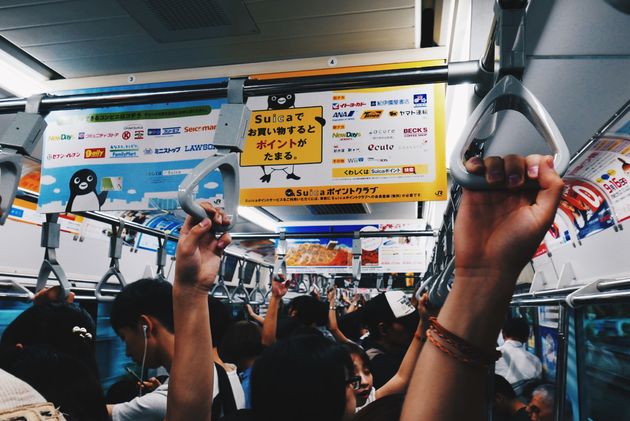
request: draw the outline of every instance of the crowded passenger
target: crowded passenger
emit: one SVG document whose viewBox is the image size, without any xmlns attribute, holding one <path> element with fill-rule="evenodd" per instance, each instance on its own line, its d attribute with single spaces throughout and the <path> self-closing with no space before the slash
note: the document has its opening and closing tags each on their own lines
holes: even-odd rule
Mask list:
<svg viewBox="0 0 630 421">
<path fill-rule="evenodd" d="M 456 276 L 454 286 L 437 318 L 432 318 L 427 331 L 428 347 L 417 358 L 401 416 L 401 421 L 482 419 L 484 414 L 486 371 L 499 358 L 494 347 L 518 275 L 539 244 L 553 219 L 563 184 L 553 169 L 552 157 L 530 156 L 526 158 L 508 156 L 504 158 L 473 158 L 466 163 L 469 172 L 484 175 L 490 184 L 504 190 L 464 191 L 455 226 Z M 167 413 L 168 420 L 212 419 L 212 406 L 207 398 L 213 391 L 214 375 L 207 358 L 213 348 L 207 296 L 215 281 L 222 253 L 231 240 L 228 233 L 216 238 L 213 227 L 229 222 L 222 212 L 204 203 L 208 218 L 196 223 L 188 217 L 182 229 L 177 251 L 177 261 L 173 299 L 176 335 Z M 356 408 L 354 389 L 361 389 L 361 378 L 355 375 L 352 360 L 344 349 L 317 335 L 289 337 L 270 346 L 254 364 L 252 376 L 252 411 L 242 416 L 255 421 L 288 420 L 324 420 L 338 421 L 350 419 Z M 415 313 L 415 309 L 399 296 L 382 294 L 371 304 L 386 314 L 386 320 L 368 316 L 371 334 L 375 328 L 377 340 L 394 328 L 396 337 L 388 339 L 388 346 L 412 340 L 417 321 L 410 333 L 400 319 Z M 273 282 L 272 300 L 276 317 L 281 298 L 286 292 L 286 282 Z M 523 189 L 526 178 L 539 181 L 540 190 Z M 276 340 L 276 332 L 267 331 L 267 337 Z M 362 311 L 369 310 L 370 301 Z M 272 323 L 267 330 L 275 330 Z"/>
<path fill-rule="evenodd" d="M 553 385 L 547 384 L 538 385 L 533 391 L 531 400 L 527 406 L 527 411 L 530 417 L 531 421 L 552 421 L 554 417 L 555 389 Z"/>
<path fill-rule="evenodd" d="M 493 414 L 493 421 L 531 421 L 527 410 L 527 406 L 517 398 L 517 396 L 514 390 L 508 381 L 500 375 L 495 374 L 494 379 L 494 391 Z"/>
<path fill-rule="evenodd" d="M 525 385 L 530 382 L 540 378 L 542 373 L 542 363 L 537 357 L 525 349 L 525 345 L 529 337 L 529 326 L 526 318 L 508 318 L 504 324 L 502 330 L 504 344 L 498 348 L 502 355 L 495 365 L 495 372 L 506 379 L 512 386 L 517 396 L 521 396 Z"/>
<path fill-rule="evenodd" d="M 174 351 L 174 334 L 172 285 L 165 281 L 146 278 L 127 285 L 116 297 L 111 309 L 111 320 L 113 328 L 126 345 L 126 352 L 141 368 L 141 375 L 147 369 L 163 367 L 170 372 Z M 162 420 L 166 414 L 167 397 L 169 386 L 168 381 L 163 384 L 154 383 L 155 389 L 128 402 L 107 406 L 108 412 L 113 420 Z M 235 368 L 224 364 L 220 361 L 216 347 L 209 352 L 215 354 L 216 383 L 213 392 L 215 413 L 233 412 L 245 406 L 244 395 Z M 218 300 L 208 297 L 212 315 L 211 321 L 216 342 L 219 343 L 230 321 L 229 313 Z M 230 390 L 223 395 L 222 390 Z"/>
</svg>

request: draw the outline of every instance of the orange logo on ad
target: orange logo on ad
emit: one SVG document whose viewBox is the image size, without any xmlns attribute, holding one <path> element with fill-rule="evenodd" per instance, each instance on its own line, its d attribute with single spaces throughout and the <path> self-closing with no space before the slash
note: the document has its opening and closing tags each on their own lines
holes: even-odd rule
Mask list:
<svg viewBox="0 0 630 421">
<path fill-rule="evenodd" d="M 89 149 L 86 149 L 84 154 L 84 158 L 87 159 L 92 159 L 103 158 L 105 157 L 106 149 L 104 148 L 93 148 Z"/>
<path fill-rule="evenodd" d="M 361 119 L 375 119 L 380 118 L 383 113 L 384 110 L 366 110 L 368 111 L 364 111 L 361 117 Z"/>
</svg>

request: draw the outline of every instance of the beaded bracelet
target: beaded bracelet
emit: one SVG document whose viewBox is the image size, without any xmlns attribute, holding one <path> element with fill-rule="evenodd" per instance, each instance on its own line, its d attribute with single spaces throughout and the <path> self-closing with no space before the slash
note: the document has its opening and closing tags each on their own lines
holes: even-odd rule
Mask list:
<svg viewBox="0 0 630 421">
<path fill-rule="evenodd" d="M 434 316 L 429 319 L 431 323 L 428 332 L 432 332 L 445 342 L 451 346 L 467 359 L 472 360 L 486 366 L 490 366 L 501 357 L 501 353 L 497 351 L 490 353 L 480 349 L 471 343 L 449 331 L 440 324 Z"/>
</svg>

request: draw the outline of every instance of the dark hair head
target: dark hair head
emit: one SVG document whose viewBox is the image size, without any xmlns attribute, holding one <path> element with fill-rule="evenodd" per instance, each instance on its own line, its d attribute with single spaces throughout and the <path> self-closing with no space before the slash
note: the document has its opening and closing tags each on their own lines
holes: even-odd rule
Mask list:
<svg viewBox="0 0 630 421">
<path fill-rule="evenodd" d="M 399 420 L 401 415 L 403 405 L 405 396 L 404 394 L 396 394 L 394 395 L 389 395 L 376 400 L 360 410 L 352 420 L 353 421 L 371 421 L 394 420 Z"/>
<path fill-rule="evenodd" d="M 142 315 L 150 316 L 156 319 L 170 332 L 174 333 L 172 289 L 172 285 L 169 282 L 157 279 L 149 278 L 145 278 L 129 284 L 122 289 L 116 297 L 113 303 L 110 314 L 112 326 L 116 332 L 125 327 L 135 329 Z"/>
<path fill-rule="evenodd" d="M 509 382 L 503 377 L 499 375 L 495 374 L 494 377 L 494 388 L 495 394 L 499 394 L 503 396 L 509 400 L 513 400 L 517 398 L 516 394 L 513 389 Z"/>
<path fill-rule="evenodd" d="M 316 325 L 320 325 L 325 324 L 326 315 L 326 306 L 314 297 L 307 295 L 303 295 L 295 298 L 291 301 L 288 307 L 288 311 L 296 310 L 296 318 L 302 323 L 308 326 L 315 324 Z"/>
<path fill-rule="evenodd" d="M 358 355 L 361 359 L 363 363 L 364 367 L 371 367 L 369 358 L 363 348 L 356 344 L 352 342 L 346 342 L 341 345 L 347 350 L 350 355 Z"/>
<path fill-rule="evenodd" d="M 208 303 L 213 347 L 218 347 L 222 342 L 225 335 L 229 328 L 233 323 L 233 321 L 230 310 L 221 300 L 211 296 L 208 296 Z"/>
<path fill-rule="evenodd" d="M 508 318 L 505 322 L 502 329 L 503 335 L 506 338 L 512 338 L 520 342 L 527 342 L 529 335 L 529 324 L 525 318 Z"/>
<path fill-rule="evenodd" d="M 361 335 L 361 329 L 366 326 L 363 320 L 363 310 L 362 308 L 355 311 L 342 316 L 343 317 L 338 318 L 338 324 L 339 328 L 346 337 L 351 340 L 356 342 L 360 341 Z"/>
<path fill-rule="evenodd" d="M 43 346 L 82 360 L 97 374 L 94 340 L 96 334 L 95 323 L 88 312 L 77 305 L 64 302 L 49 302 L 41 305 L 34 305 L 24 311 L 12 322 L 8 325 L 1 338 L 0 345 L 10 349 L 15 348 L 16 344 L 21 344 L 25 347 Z"/>
<path fill-rule="evenodd" d="M 239 365 L 246 360 L 258 357 L 262 353 L 263 349 L 261 339 L 261 331 L 258 325 L 249 321 L 239 321 L 229 327 L 219 347 L 219 355 L 223 361 L 236 364 L 240 372 L 246 368 Z"/>
<path fill-rule="evenodd" d="M 342 419 L 346 405 L 346 379 L 353 371 L 352 361 L 345 349 L 320 336 L 311 335 L 292 337 L 278 342 L 265 350 L 254 366 L 251 383 L 252 408 L 256 421 L 323 421 L 337 421 Z M 278 406 L 278 396 L 282 396 L 282 404 Z"/>
<path fill-rule="evenodd" d="M 96 375 L 85 363 L 79 359 L 46 347 L 32 346 L 22 349 L 6 350 L 0 361 L 1 368 L 26 382 L 36 390 L 48 401 L 54 404 L 65 415 L 67 420 L 80 421 L 108 420 L 102 388 Z"/>
</svg>

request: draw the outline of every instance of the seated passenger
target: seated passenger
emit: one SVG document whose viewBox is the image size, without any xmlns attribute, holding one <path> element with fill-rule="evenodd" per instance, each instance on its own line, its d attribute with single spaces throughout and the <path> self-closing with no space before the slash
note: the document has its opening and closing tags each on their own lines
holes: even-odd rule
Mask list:
<svg viewBox="0 0 630 421">
<path fill-rule="evenodd" d="M 370 360 L 375 389 L 378 389 L 383 386 L 396 374 L 412 341 L 414 333 L 418 327 L 419 319 L 418 313 L 402 291 L 388 291 L 373 298 L 366 303 L 362 310 L 363 318 L 368 327 L 370 335 L 363 341 L 363 346 Z"/>
<path fill-rule="evenodd" d="M 555 389 L 553 385 L 548 384 L 544 384 L 535 388 L 532 394 L 531 402 L 527 406 L 527 411 L 530 417 L 531 421 L 553 421 L 554 415 Z"/>
<path fill-rule="evenodd" d="M 526 409 L 526 405 L 517 399 L 517 397 L 512 387 L 506 379 L 499 375 L 495 374 L 494 391 L 495 394 L 493 408 L 493 421 L 529 421 L 530 419 L 529 415 Z"/>
<path fill-rule="evenodd" d="M 512 386 L 517 396 L 523 395 L 523 386 L 528 382 L 540 378 L 542 371 L 542 363 L 537 357 L 524 348 L 529 336 L 529 326 L 526 318 L 508 318 L 504 324 L 502 330 L 504 344 L 498 348 L 502 355 L 495 365 L 495 373 L 505 378 Z"/>
<path fill-rule="evenodd" d="M 170 372 L 174 350 L 174 332 L 172 290 L 172 284 L 155 279 L 142 279 L 126 286 L 117 296 L 112 306 L 111 315 L 112 327 L 125 343 L 127 353 L 140 367 L 153 368 L 163 367 Z M 166 414 L 167 395 L 169 386 L 167 381 L 149 393 L 125 403 L 107 406 L 108 412 L 113 420 L 163 420 Z M 232 369 L 231 374 L 216 360 L 216 384 L 213 396 L 215 411 L 226 413 L 244 407 L 244 398 L 236 370 Z M 210 297 L 206 297 L 208 301 L 212 300 L 211 306 L 218 315 L 211 320 L 215 325 L 216 343 L 220 342 L 219 334 L 223 334 L 229 319 L 229 314 L 219 308 L 222 305 Z M 235 408 L 222 408 L 224 400 L 228 401 L 227 405 Z M 232 389 L 224 396 L 220 391 L 224 389 Z M 210 351 L 217 353 L 216 349 Z M 209 364 L 211 359 L 207 356 Z"/>
</svg>

